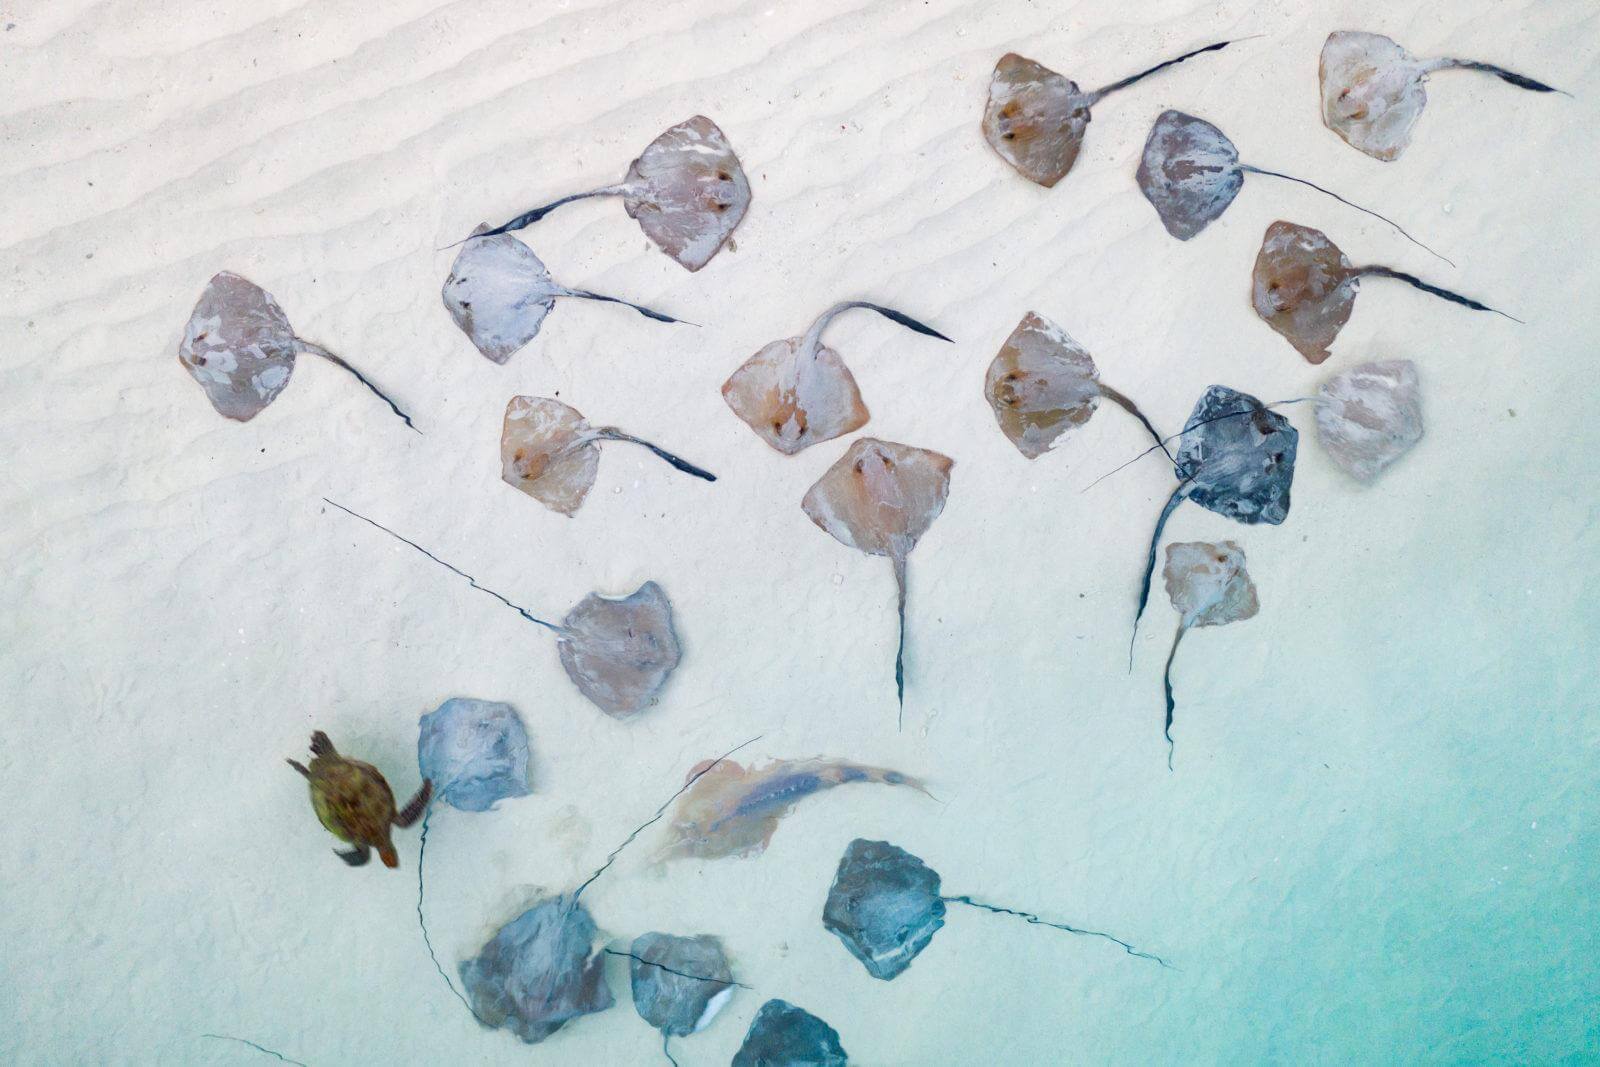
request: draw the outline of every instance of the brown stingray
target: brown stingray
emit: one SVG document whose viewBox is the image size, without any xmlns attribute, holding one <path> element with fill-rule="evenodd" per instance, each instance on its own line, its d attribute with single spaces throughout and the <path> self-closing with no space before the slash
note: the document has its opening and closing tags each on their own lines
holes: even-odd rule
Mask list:
<svg viewBox="0 0 1600 1067">
<path fill-rule="evenodd" d="M 1252 300 L 1256 313 L 1314 365 L 1329 359 L 1333 342 L 1349 319 L 1362 277 L 1381 277 L 1399 280 L 1440 298 L 1479 311 L 1488 311 L 1512 318 L 1477 301 L 1426 283 L 1414 276 L 1382 265 L 1355 267 L 1322 231 L 1280 220 L 1268 227 L 1253 272 Z"/>
<path fill-rule="evenodd" d="M 1171 681 L 1171 668 L 1179 643 L 1190 628 L 1218 626 L 1255 617 L 1259 609 L 1256 591 L 1246 569 L 1244 552 L 1235 541 L 1172 543 L 1166 547 L 1166 563 L 1163 574 L 1167 592 L 1174 607 L 1181 616 L 1164 672 L 1166 711 L 1164 734 L 1169 745 L 1169 770 L 1172 766 L 1173 741 L 1170 733 L 1175 705 Z"/>
<path fill-rule="evenodd" d="M 416 429 L 410 417 L 351 364 L 328 350 L 295 335 L 285 313 L 271 294 L 239 275 L 224 271 L 212 276 L 193 310 L 178 350 L 180 362 L 205 391 L 214 408 L 226 418 L 247 422 L 269 405 L 288 384 L 298 353 L 314 354 L 346 370 L 388 405 L 412 430 Z"/>
<path fill-rule="evenodd" d="M 868 302 L 854 301 L 836 304 L 818 317 L 803 337 L 793 337 L 769 343 L 736 370 L 722 386 L 722 394 L 729 407 L 772 447 L 788 456 L 860 428 L 871 418 L 851 373 L 836 351 L 821 343 L 821 335 L 834 318 L 851 309 L 870 309 L 918 333 L 949 341 L 943 334 L 897 311 Z"/>
<path fill-rule="evenodd" d="M 861 438 L 809 489 L 802 502 L 803 511 L 819 526 L 847 546 L 872 555 L 889 556 L 893 565 L 898 591 L 899 636 L 895 668 L 898 702 L 903 717 L 905 628 L 908 555 L 945 506 L 954 461 L 940 453 L 872 438 Z"/>
<path fill-rule="evenodd" d="M 1107 95 L 1200 54 L 1223 49 L 1233 42 L 1220 42 L 1203 47 L 1096 90 L 1084 93 L 1075 82 L 1035 61 L 1013 53 L 1004 54 L 997 63 L 992 76 L 982 127 L 985 139 L 998 155 L 1029 180 L 1051 188 L 1075 165 L 1091 115 L 1091 108 Z"/>
</svg>

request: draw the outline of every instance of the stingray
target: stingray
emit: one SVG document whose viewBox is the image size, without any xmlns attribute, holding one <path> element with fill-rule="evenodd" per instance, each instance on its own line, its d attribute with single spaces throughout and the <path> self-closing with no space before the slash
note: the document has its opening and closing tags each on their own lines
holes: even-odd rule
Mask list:
<svg viewBox="0 0 1600 1067">
<path fill-rule="evenodd" d="M 663 1034 L 663 1051 L 671 1061 L 670 1038 L 695 1034 L 707 1027 L 731 997 L 735 986 L 729 962 L 718 938 L 708 935 L 684 937 L 651 931 L 634 939 L 629 951 L 632 997 L 639 1016 Z"/>
<path fill-rule="evenodd" d="M 484 356 L 501 365 L 538 334 L 546 317 L 553 309 L 557 298 L 580 298 L 624 305 L 651 319 L 668 324 L 682 321 L 629 301 L 556 284 L 540 259 L 528 246 L 513 236 L 503 234 L 469 242 L 457 256 L 440 294 L 454 321 Z"/>
<path fill-rule="evenodd" d="M 849 1060 L 841 1044 L 838 1032 L 820 1018 L 783 1000 L 774 998 L 765 1002 L 754 1017 L 743 1042 L 731 1061 L 731 1067 L 844 1067 Z"/>
<path fill-rule="evenodd" d="M 571 516 L 579 509 L 596 480 L 601 442 L 612 441 L 629 443 L 645 448 L 678 470 L 713 483 L 716 476 L 650 443 L 613 427 L 592 427 L 576 409 L 554 399 L 516 395 L 507 404 L 501 440 L 502 480 L 554 511 Z"/>
<path fill-rule="evenodd" d="M 984 391 L 1003 434 L 1027 459 L 1035 459 L 1051 449 L 1062 435 L 1088 422 L 1103 398 L 1117 404 L 1137 419 L 1164 450 L 1161 436 L 1132 400 L 1099 380 L 1099 372 L 1090 354 L 1056 324 L 1030 311 L 1023 317 L 988 368 Z"/>
<path fill-rule="evenodd" d="M 1267 228 L 1253 271 L 1252 302 L 1257 314 L 1292 345 L 1309 363 L 1320 364 L 1330 357 L 1332 345 L 1350 316 L 1363 277 L 1388 278 L 1403 281 L 1422 291 L 1473 310 L 1491 312 L 1519 322 L 1511 316 L 1454 292 L 1433 286 L 1412 275 L 1383 265 L 1355 267 L 1322 231 L 1279 220 Z"/>
<path fill-rule="evenodd" d="M 892 562 L 898 590 L 899 637 L 895 663 L 895 677 L 901 717 L 904 704 L 904 661 L 907 590 L 907 558 L 917 542 L 943 510 L 949 489 L 950 473 L 954 461 L 940 453 L 872 438 L 860 438 L 810 489 L 802 500 L 802 509 L 821 528 L 847 546 L 871 555 L 888 556 Z"/>
<path fill-rule="evenodd" d="M 1554 87 L 1491 64 L 1454 58 L 1418 59 L 1388 36 L 1358 31 L 1337 31 L 1330 34 L 1322 50 L 1319 67 L 1323 122 L 1351 146 L 1383 162 L 1396 160 L 1410 143 L 1413 128 L 1427 103 L 1425 84 L 1433 71 L 1460 69 L 1489 73 L 1518 88 L 1541 93 L 1562 92 Z"/>
<path fill-rule="evenodd" d="M 1276 177 L 1305 185 L 1388 224 L 1413 243 L 1438 256 L 1393 221 L 1305 179 L 1241 163 L 1237 148 L 1217 127 L 1201 119 L 1170 109 L 1159 115 L 1147 139 L 1136 175 L 1140 188 L 1170 234 L 1187 242 L 1224 213 L 1241 190 L 1247 173 Z"/>
<path fill-rule="evenodd" d="M 572 608 L 558 625 L 545 620 L 480 584 L 471 576 L 390 529 L 325 497 L 325 502 L 385 532 L 468 581 L 471 586 L 497 599 L 528 621 L 555 633 L 560 660 L 571 681 L 590 702 L 613 718 L 625 719 L 652 705 L 681 659 L 680 647 L 673 624 L 671 601 L 657 583 L 649 580 L 627 597 L 613 598 L 593 592 Z"/>
<path fill-rule="evenodd" d="M 610 1008 L 615 1000 L 604 978 L 604 952 L 595 948 L 596 927 L 586 908 L 573 897 L 560 895 L 540 900 L 498 930 L 476 956 L 460 964 L 458 971 L 474 1014 L 485 1027 L 509 1029 L 529 1045 L 543 1041 L 573 1019 Z"/>
<path fill-rule="evenodd" d="M 298 353 L 320 356 L 351 374 L 384 402 L 409 428 L 416 429 L 410 417 L 358 370 L 333 352 L 295 335 L 285 313 L 271 294 L 239 275 L 224 271 L 212 277 L 196 303 L 179 346 L 180 363 L 201 386 L 218 414 L 240 422 L 249 421 L 273 401 L 288 384 Z"/>
<path fill-rule="evenodd" d="M 1175 705 L 1171 680 L 1171 669 L 1180 641 L 1190 628 L 1218 626 L 1255 617 L 1259 609 L 1255 586 L 1247 573 L 1244 551 L 1233 540 L 1214 543 L 1202 542 L 1173 543 L 1167 546 L 1164 579 L 1168 596 L 1181 617 L 1164 670 L 1165 712 L 1164 734 L 1169 747 L 1168 765 L 1171 770 L 1174 745 L 1171 733 Z"/>
<path fill-rule="evenodd" d="M 718 253 L 744 216 L 751 199 L 750 187 L 738 159 L 720 129 L 709 118 L 697 115 L 664 131 L 634 160 L 621 183 L 567 196 L 512 218 L 501 226 L 481 230 L 468 239 L 471 244 L 529 226 L 562 205 L 589 197 L 622 196 L 627 212 L 655 245 L 690 272 L 698 271 Z"/>
<path fill-rule="evenodd" d="M 1031 60 L 1010 52 L 1000 58 L 993 72 L 982 125 L 984 137 L 993 150 L 1024 177 L 1047 188 L 1052 187 L 1071 170 L 1080 151 L 1094 105 L 1109 94 L 1128 87 L 1149 76 L 1204 53 L 1220 50 L 1235 42 L 1227 41 L 1207 45 L 1094 91 L 1084 93 L 1074 81 Z"/>
<path fill-rule="evenodd" d="M 1415 364 L 1406 359 L 1362 364 L 1325 382 L 1318 391 L 1316 418 L 1319 442 L 1335 463 L 1358 480 L 1368 484 L 1417 444 L 1424 432 L 1419 383 Z"/>
<path fill-rule="evenodd" d="M 738 368 L 721 387 L 727 405 L 769 445 L 785 455 L 794 455 L 810 446 L 856 430 L 870 419 L 854 378 L 836 351 L 821 343 L 822 333 L 836 316 L 851 309 L 870 309 L 920 334 L 950 341 L 945 335 L 897 311 L 868 302 L 854 301 L 836 304 L 818 317 L 803 337 L 793 337 L 769 343 Z"/>
<path fill-rule="evenodd" d="M 1161 958 L 1138 950 L 1126 942 L 1105 933 L 1047 921 L 1029 913 L 982 903 L 968 896 L 941 895 L 941 876 L 912 854 L 888 842 L 856 839 L 847 846 L 827 895 L 822 922 L 863 965 L 871 976 L 888 982 L 906 970 L 944 924 L 947 903 L 958 903 L 997 913 L 1018 916 L 1030 922 L 1081 935 L 1103 938 L 1121 946 L 1126 953 L 1168 966 Z"/>
</svg>

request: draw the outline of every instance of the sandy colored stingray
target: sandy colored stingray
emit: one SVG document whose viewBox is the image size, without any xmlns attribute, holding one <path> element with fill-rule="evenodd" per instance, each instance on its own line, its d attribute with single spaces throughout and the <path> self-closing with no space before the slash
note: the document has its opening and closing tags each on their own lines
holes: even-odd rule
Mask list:
<svg viewBox="0 0 1600 1067">
<path fill-rule="evenodd" d="M 1259 609 L 1256 589 L 1247 572 L 1244 552 L 1236 542 L 1224 541 L 1215 543 L 1201 542 L 1172 543 L 1167 546 L 1163 576 L 1167 593 L 1180 618 L 1164 671 L 1164 685 L 1166 704 L 1164 734 L 1169 746 L 1169 770 L 1172 764 L 1173 741 L 1171 731 L 1175 706 L 1171 681 L 1171 670 L 1178 646 L 1185 633 L 1192 628 L 1218 626 L 1255 617 Z"/>
<path fill-rule="evenodd" d="M 424 779 L 422 786 L 402 810 L 396 811 L 394 796 L 383 775 L 371 764 L 341 756 L 335 749 L 327 734 L 319 730 L 313 733 L 310 746 L 313 757 L 308 767 L 292 759 L 287 763 L 306 779 L 314 809 L 324 828 L 355 848 L 335 854 L 351 867 L 367 864 L 374 848 L 387 868 L 398 868 L 398 856 L 391 838 L 391 827 L 409 828 L 422 815 L 432 794 L 431 780 Z"/>
<path fill-rule="evenodd" d="M 507 403 L 501 442 L 502 480 L 553 510 L 571 516 L 581 506 L 596 478 L 601 441 L 618 441 L 642 446 L 678 470 L 708 481 L 716 481 L 715 476 L 656 446 L 613 427 L 592 427 L 576 409 L 551 398 L 516 396 Z"/>
<path fill-rule="evenodd" d="M 1382 265 L 1356 267 L 1322 231 L 1280 220 L 1267 228 L 1253 271 L 1252 302 L 1257 314 L 1290 343 L 1309 363 L 1320 364 L 1330 357 L 1332 344 L 1350 317 L 1362 277 L 1381 277 L 1403 281 L 1425 292 L 1472 309 L 1508 316 L 1475 300 L 1429 284 L 1412 275 Z"/>
<path fill-rule="evenodd" d="M 982 126 L 984 137 L 997 154 L 1030 181 L 1051 188 L 1071 170 L 1079 153 L 1091 115 L 1091 108 L 1107 95 L 1132 85 L 1148 76 L 1203 53 L 1220 50 L 1232 42 L 1210 44 L 1094 91 L 1085 92 L 1073 81 L 1035 61 L 1010 52 L 999 59 L 992 75 Z"/>
<path fill-rule="evenodd" d="M 178 349 L 180 363 L 201 386 L 218 414 L 240 422 L 249 421 L 273 401 L 288 384 L 298 353 L 312 353 L 346 370 L 382 400 L 414 431 L 412 419 L 360 372 L 336 354 L 295 335 L 285 313 L 271 294 L 239 275 L 224 271 L 212 276 L 192 312 Z"/>
<path fill-rule="evenodd" d="M 746 768 L 735 761 L 724 759 L 714 765 L 700 764 L 690 771 L 692 785 L 680 796 L 672 812 L 668 841 L 661 851 L 661 859 L 686 858 L 712 859 L 755 856 L 765 850 L 780 822 L 803 798 L 840 785 L 865 782 L 909 787 L 927 793 L 921 782 L 899 772 L 838 759 L 776 760 Z"/>
<path fill-rule="evenodd" d="M 1319 69 L 1322 115 L 1325 125 L 1353 147 L 1383 162 L 1396 160 L 1410 143 L 1413 129 L 1427 102 L 1425 83 L 1432 72 L 1459 69 L 1487 72 L 1518 88 L 1541 93 L 1560 92 L 1551 86 L 1491 64 L 1452 58 L 1418 59 L 1388 36 L 1360 31 L 1335 31 L 1328 36 L 1321 53 Z"/>
<path fill-rule="evenodd" d="M 872 303 L 853 301 L 834 305 L 816 319 L 804 336 L 770 342 L 737 369 L 721 387 L 726 404 L 772 448 L 791 456 L 815 444 L 842 436 L 866 424 L 870 417 L 852 374 L 836 351 L 821 343 L 821 335 L 834 318 L 851 309 L 870 309 L 913 331 L 950 342 L 948 337 L 897 311 Z"/>
<path fill-rule="evenodd" d="M 498 227 L 482 229 L 468 243 L 527 227 L 564 204 L 593 197 L 622 196 L 629 216 L 636 220 L 649 239 L 687 270 L 699 271 L 723 246 L 746 213 L 751 197 L 749 182 L 723 132 L 709 118 L 698 115 L 670 128 L 650 143 L 630 167 L 622 183 L 570 195 L 520 215 Z"/>
<path fill-rule="evenodd" d="M 899 637 L 895 668 L 897 696 L 902 713 L 904 702 L 904 661 L 907 590 L 907 558 L 917 542 L 943 510 L 948 494 L 953 460 L 937 452 L 870 438 L 861 438 L 810 489 L 802 500 L 802 509 L 819 526 L 847 546 L 872 555 L 888 556 L 892 562 L 898 590 Z"/>
<path fill-rule="evenodd" d="M 1424 434 L 1419 381 L 1415 364 L 1407 359 L 1365 363 L 1326 381 L 1317 392 L 1316 421 L 1319 442 L 1334 462 L 1361 482 L 1368 483 L 1413 448 Z"/>
</svg>

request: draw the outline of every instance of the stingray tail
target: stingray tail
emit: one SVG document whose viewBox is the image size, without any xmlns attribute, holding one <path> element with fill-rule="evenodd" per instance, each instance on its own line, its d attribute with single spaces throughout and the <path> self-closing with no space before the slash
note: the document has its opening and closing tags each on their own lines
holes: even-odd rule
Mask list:
<svg viewBox="0 0 1600 1067">
<path fill-rule="evenodd" d="M 1472 70 L 1490 74 L 1518 88 L 1539 93 L 1558 93 L 1571 97 L 1572 94 L 1526 76 L 1489 63 L 1456 59 L 1447 60 L 1449 68 Z"/>
<path fill-rule="evenodd" d="M 431 938 L 426 925 L 423 908 L 425 896 L 424 867 L 427 839 L 432 810 L 430 809 L 423 817 L 420 834 L 419 853 L 417 866 L 418 876 L 418 897 L 416 910 L 420 929 L 423 937 L 426 949 L 436 969 L 453 994 L 481 1024 L 489 1025 L 476 1011 L 474 1007 L 456 987 L 442 966 L 431 943 Z"/>
<path fill-rule="evenodd" d="M 1522 325 L 1522 320 L 1455 292 L 1431 285 L 1413 275 L 1383 266 L 1362 267 L 1361 275 L 1389 278 L 1405 282 L 1420 290 L 1448 301 L 1474 310 L 1494 313 Z"/>
<path fill-rule="evenodd" d="M 562 287 L 557 291 L 557 295 L 615 303 L 629 307 L 646 317 L 662 323 L 696 325 L 683 320 L 679 320 L 648 308 L 625 300 L 584 290 L 572 289 Z"/>
<path fill-rule="evenodd" d="M 1162 966 L 1171 969 L 1171 965 L 1161 957 L 1137 949 L 1127 942 L 1103 932 L 1079 928 L 1065 924 L 1047 921 L 1034 914 L 977 901 L 966 895 L 941 897 L 943 901 L 958 903 L 999 914 L 1020 917 L 1030 924 L 1047 926 L 1073 934 L 1101 938 L 1120 946 L 1127 954 L 1156 962 Z"/>
<path fill-rule="evenodd" d="M 1406 239 L 1454 268 L 1455 263 L 1414 237 L 1396 222 L 1377 212 L 1348 200 L 1340 195 L 1313 182 L 1293 176 L 1248 165 L 1241 165 L 1241 170 L 1262 175 L 1275 177 L 1307 186 L 1333 198 L 1342 203 L 1379 220 L 1392 227 Z"/>
<path fill-rule="evenodd" d="M 649 442 L 612 427 L 605 427 L 598 430 L 598 436 L 604 439 L 634 444 L 646 449 L 679 471 L 710 482 L 716 482 L 717 476 Z"/>
<path fill-rule="evenodd" d="M 1174 743 L 1170 732 L 1173 724 L 1175 705 L 1171 680 L 1171 669 L 1179 643 L 1186 632 L 1187 627 L 1181 623 L 1176 631 L 1169 655 L 1166 661 L 1163 678 L 1165 697 L 1165 714 L 1164 735 L 1169 747 L 1168 765 L 1169 771 L 1173 770 Z"/>
<path fill-rule="evenodd" d="M 556 209 L 566 204 L 583 199 L 606 196 L 621 195 L 626 191 L 625 186 L 615 185 L 567 196 L 542 206 L 523 213 L 497 227 L 485 229 L 451 245 L 446 245 L 445 249 L 452 248 L 469 240 L 500 235 L 524 228 L 537 222 Z"/>
<path fill-rule="evenodd" d="M 1127 396 L 1103 383 L 1099 383 L 1099 390 L 1102 396 L 1121 407 L 1139 421 L 1151 436 L 1155 443 L 1167 456 L 1169 460 L 1173 459 L 1171 452 L 1167 449 L 1166 442 L 1138 406 Z"/>
<path fill-rule="evenodd" d="M 1148 602 L 1160 541 L 1164 527 L 1173 512 L 1185 497 L 1188 481 L 1183 481 L 1174 489 L 1159 516 L 1153 532 L 1138 598 L 1135 619 L 1129 647 L 1129 670 L 1132 670 L 1134 643 L 1137 636 L 1139 622 Z"/>
<path fill-rule="evenodd" d="M 1223 50 L 1237 40 L 1230 40 L 1210 44 L 1165 61 L 1141 72 L 1125 78 L 1104 87 L 1090 94 L 1092 101 L 1096 102 L 1109 94 L 1128 87 L 1154 74 L 1205 53 Z"/>
<path fill-rule="evenodd" d="M 907 588 L 907 562 L 904 556 L 897 555 L 892 558 L 897 586 L 898 600 L 898 640 L 895 667 L 898 706 L 897 723 L 897 730 L 903 728 L 904 693 L 904 659 L 906 628 Z"/>
<path fill-rule="evenodd" d="M 334 353 L 320 346 L 296 337 L 295 342 L 299 351 L 318 356 L 346 370 L 380 399 L 415 432 L 422 433 L 415 426 L 412 419 L 386 394 L 352 365 Z"/>
</svg>

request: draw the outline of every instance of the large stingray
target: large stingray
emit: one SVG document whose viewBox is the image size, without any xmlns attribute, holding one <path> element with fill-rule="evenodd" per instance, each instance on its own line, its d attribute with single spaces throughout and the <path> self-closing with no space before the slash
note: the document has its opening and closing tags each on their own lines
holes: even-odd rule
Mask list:
<svg viewBox="0 0 1600 1067">
<path fill-rule="evenodd" d="M 557 297 L 572 297 L 622 304 L 653 320 L 674 324 L 682 321 L 628 301 L 557 284 L 533 250 L 513 236 L 502 234 L 468 242 L 457 256 L 440 293 L 444 304 L 455 322 L 485 357 L 501 365 L 539 333 L 546 316 L 553 310 Z"/>
<path fill-rule="evenodd" d="M 1541 93 L 1561 92 L 1551 86 L 1488 63 L 1451 58 L 1418 59 L 1388 36 L 1360 31 L 1335 31 L 1329 35 L 1321 52 L 1319 71 L 1323 122 L 1354 148 L 1382 161 L 1396 160 L 1411 142 L 1412 130 L 1427 102 L 1425 83 L 1434 71 L 1461 69 L 1489 73 L 1518 88 Z"/>
<path fill-rule="evenodd" d="M 827 895 L 822 915 L 824 928 L 836 935 L 873 978 L 889 981 L 905 971 L 945 923 L 946 903 L 958 903 L 997 913 L 1018 916 L 1032 924 L 1048 926 L 1074 934 L 1099 937 L 1121 946 L 1126 953 L 1167 965 L 1161 958 L 1138 950 L 1126 942 L 1105 933 L 1047 921 L 1029 913 L 979 902 L 970 897 L 941 895 L 941 876 L 916 856 L 888 842 L 856 839 L 847 846 Z"/>
<path fill-rule="evenodd" d="M 226 418 L 247 422 L 272 402 L 288 384 L 298 353 L 317 355 L 350 373 L 383 401 L 409 428 L 416 429 L 410 417 L 358 370 L 333 352 L 295 335 L 285 313 L 271 294 L 240 275 L 225 271 L 212 276 L 192 312 L 179 347 L 179 361 L 204 390 L 213 407 Z"/>
<path fill-rule="evenodd" d="M 1168 595 L 1180 618 L 1164 671 L 1165 711 L 1164 735 L 1169 746 L 1168 765 L 1172 769 L 1173 745 L 1171 730 L 1175 706 L 1171 681 L 1171 668 L 1180 641 L 1190 628 L 1224 625 L 1253 617 L 1260 610 L 1255 587 L 1248 574 L 1243 550 L 1234 541 L 1173 543 L 1167 546 L 1164 579 Z"/>
<path fill-rule="evenodd" d="M 614 441 L 642 446 L 678 470 L 714 483 L 716 476 L 650 443 L 611 426 L 592 427 L 577 410 L 555 399 L 516 395 L 507 403 L 501 442 L 502 480 L 553 510 L 571 516 L 579 509 L 594 483 L 597 474 L 601 441 Z"/>
<path fill-rule="evenodd" d="M 1320 364 L 1331 356 L 1331 346 L 1350 317 L 1362 278 L 1366 276 L 1400 280 L 1430 294 L 1471 309 L 1491 312 L 1519 321 L 1480 302 L 1427 283 L 1413 275 L 1383 265 L 1356 267 L 1322 231 L 1280 220 L 1267 228 L 1253 271 L 1252 302 L 1257 314 L 1286 339 L 1311 364 Z"/>
<path fill-rule="evenodd" d="M 841 1044 L 838 1032 L 818 1017 L 783 1000 L 774 998 L 765 1002 L 757 1012 L 740 1047 L 731 1062 L 731 1067 L 845 1067 L 849 1059 Z"/>
<path fill-rule="evenodd" d="M 1369 483 L 1418 443 L 1424 432 L 1419 383 L 1415 364 L 1406 359 L 1362 364 L 1325 382 L 1319 389 L 1315 414 L 1319 441 L 1336 464 L 1362 482 Z"/>
<path fill-rule="evenodd" d="M 1051 188 L 1074 167 L 1091 115 L 1091 108 L 1109 94 L 1132 85 L 1153 74 L 1203 53 L 1220 50 L 1235 42 L 1225 41 L 1199 48 L 1096 90 L 1084 93 L 1075 82 L 1033 60 L 1009 52 L 1000 58 L 993 72 L 982 127 L 985 139 L 995 152 L 1028 180 Z"/>
<path fill-rule="evenodd" d="M 900 712 L 903 717 L 905 626 L 907 594 L 907 557 L 945 505 L 954 461 L 940 453 L 872 438 L 861 438 L 809 489 L 802 502 L 803 511 L 819 526 L 847 546 L 869 554 L 890 557 L 898 589 L 899 636 L 895 664 L 895 676 Z"/>
<path fill-rule="evenodd" d="M 604 979 L 604 953 L 595 947 L 596 927 L 586 908 L 573 896 L 560 895 L 542 899 L 501 927 L 476 956 L 460 964 L 458 971 L 475 1018 L 485 1027 L 509 1029 L 529 1045 L 540 1042 L 577 1017 L 611 1008 L 615 1000 Z"/>
<path fill-rule="evenodd" d="M 729 407 L 775 450 L 791 456 L 810 446 L 849 433 L 865 424 L 871 418 L 851 373 L 837 352 L 823 344 L 820 336 L 835 317 L 851 309 L 870 309 L 920 334 L 951 341 L 941 333 L 897 311 L 868 302 L 855 301 L 836 304 L 818 317 L 804 336 L 770 342 L 737 369 L 722 386 L 722 394 Z"/>
<path fill-rule="evenodd" d="M 478 584 L 474 578 L 390 529 L 325 497 L 325 502 L 403 542 L 519 613 L 524 619 L 555 633 L 561 663 L 572 682 L 589 701 L 613 718 L 628 718 L 653 704 L 682 656 L 673 623 L 671 602 L 658 584 L 649 580 L 625 598 L 610 598 L 595 592 L 582 599 L 557 625 L 538 617 L 499 594 Z"/>
<path fill-rule="evenodd" d="M 687 270 L 698 271 L 720 250 L 744 216 L 751 199 L 750 185 L 723 132 L 709 118 L 697 115 L 664 131 L 632 162 L 623 182 L 564 197 L 519 215 L 500 226 L 481 230 L 468 239 L 469 245 L 531 225 L 564 204 L 589 197 L 622 196 L 629 216 L 637 220 L 648 238 Z"/>
</svg>

